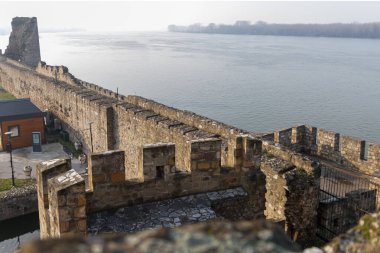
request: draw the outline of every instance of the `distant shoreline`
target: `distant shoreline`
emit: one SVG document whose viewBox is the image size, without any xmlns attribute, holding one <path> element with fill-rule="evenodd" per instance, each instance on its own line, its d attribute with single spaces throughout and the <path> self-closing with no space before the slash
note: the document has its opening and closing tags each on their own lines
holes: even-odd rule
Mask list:
<svg viewBox="0 0 380 253">
<path fill-rule="evenodd" d="M 263 22 L 259 22 L 252 24 L 248 21 L 237 21 L 234 25 L 217 24 L 211 23 L 206 26 L 199 24 L 195 24 L 187 26 L 168 25 L 168 32 L 193 33 L 218 34 L 254 35 L 283 36 L 312 37 L 321 37 L 344 38 L 355 38 L 376 39 L 380 39 L 380 22 L 366 23 L 353 23 L 345 24 L 341 23 L 325 24 L 270 24 Z"/>
</svg>

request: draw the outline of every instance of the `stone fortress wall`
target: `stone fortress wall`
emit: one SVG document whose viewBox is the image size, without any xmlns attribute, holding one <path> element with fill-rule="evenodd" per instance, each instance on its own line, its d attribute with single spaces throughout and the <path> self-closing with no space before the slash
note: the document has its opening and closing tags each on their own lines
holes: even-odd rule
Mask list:
<svg viewBox="0 0 380 253">
<path fill-rule="evenodd" d="M 240 187 L 247 191 L 247 196 L 214 204 L 216 209 L 234 219 L 264 217 L 283 224 L 285 231 L 296 241 L 303 245 L 310 244 L 315 233 L 319 195 L 321 164 L 312 159 L 313 156 L 370 173 L 379 167 L 380 145 L 369 144 L 367 153 L 365 142 L 331 132 L 304 125 L 260 136 L 190 112 L 169 107 L 151 100 L 136 96 L 122 96 L 99 86 L 82 81 L 71 75 L 66 67 L 49 66 L 42 62 L 32 67 L 0 55 L 0 84 L 17 97 L 29 97 L 40 109 L 49 111 L 61 120 L 64 129 L 68 131 L 72 141 L 80 141 L 89 155 L 88 176 L 83 177 L 72 170 L 69 161 L 62 160 L 46 161 L 37 167 L 37 192 L 42 237 L 58 237 L 68 234 L 86 234 L 88 213 L 187 195 Z M 89 123 L 92 123 L 92 139 L 90 134 Z"/>
<path fill-rule="evenodd" d="M 117 150 L 91 154 L 89 158 L 88 177 L 84 178 L 71 169 L 70 161 L 59 159 L 42 163 L 37 167 L 37 174 L 38 196 L 41 233 L 41 238 L 58 237 L 70 234 L 86 235 L 86 216 L 91 213 L 116 208 L 200 193 L 210 192 L 240 187 L 248 194 L 240 199 L 226 199 L 221 203 L 216 203 L 216 209 L 221 213 L 234 219 L 256 219 L 265 217 L 283 224 L 286 232 L 302 245 L 308 245 L 315 232 L 316 212 L 318 204 L 319 174 L 319 165 L 310 162 L 298 157 L 292 157 L 297 167 L 279 158 L 273 158 L 263 165 L 239 171 L 232 169 L 228 170 L 217 168 L 206 170 L 193 169 L 190 173 L 173 173 L 169 170 L 164 170 L 162 177 L 151 178 L 143 182 L 137 183 L 133 181 L 125 180 L 125 172 L 124 151 Z M 149 163 L 167 154 L 167 150 L 162 149 L 163 145 L 148 146 L 152 149 L 144 162 Z M 285 182 L 279 187 L 271 183 L 273 179 Z M 196 148 L 208 147 L 200 143 Z M 268 197 L 274 193 L 275 199 Z M 88 189 L 85 189 L 85 180 Z"/>
<path fill-rule="evenodd" d="M 1 56 L 0 61 L 0 82 L 3 87 L 18 98 L 28 97 L 42 110 L 47 110 L 51 112 L 62 121 L 74 140 L 77 138 L 82 141 L 86 145 L 87 151 L 90 146 L 90 139 L 89 122 L 93 122 L 94 151 L 103 151 L 113 148 L 112 123 L 112 99 L 103 96 L 79 86 L 75 86 L 42 74 L 20 63 Z"/>
<path fill-rule="evenodd" d="M 35 70 L 20 63 L 1 56 L 0 61 L 0 82 L 2 86 L 17 97 L 29 97 L 40 108 L 51 112 L 62 121 L 64 127 L 70 134 L 72 141 L 80 141 L 88 152 L 91 148 L 91 137 L 88 123 L 93 122 L 92 128 L 94 152 L 116 149 L 126 150 L 126 166 L 128 170 L 126 177 L 142 181 L 143 170 L 139 169 L 138 161 L 144 145 L 159 143 L 175 143 L 176 169 L 180 171 L 188 171 L 199 163 L 199 168 L 204 169 L 221 166 L 239 169 L 243 166 L 252 166 L 252 156 L 248 155 L 254 147 L 254 139 L 244 131 L 190 112 L 174 109 L 140 97 L 132 96 L 115 98 L 116 94 L 112 92 L 93 88 L 94 86 L 74 78 L 65 67 L 52 67 L 40 62 Z M 199 143 L 208 144 L 212 147 L 217 143 L 221 146 L 219 153 L 215 154 L 217 158 L 209 163 L 202 163 L 203 157 L 195 155 L 196 149 L 191 147 Z"/>
<path fill-rule="evenodd" d="M 343 135 L 339 133 L 307 125 L 301 125 L 290 128 L 283 129 L 267 135 L 262 136 L 264 140 L 268 140 L 299 152 L 312 155 L 337 164 L 349 169 L 359 170 L 366 174 L 372 175 L 378 173 L 380 168 L 380 145 L 356 138 Z"/>
</svg>

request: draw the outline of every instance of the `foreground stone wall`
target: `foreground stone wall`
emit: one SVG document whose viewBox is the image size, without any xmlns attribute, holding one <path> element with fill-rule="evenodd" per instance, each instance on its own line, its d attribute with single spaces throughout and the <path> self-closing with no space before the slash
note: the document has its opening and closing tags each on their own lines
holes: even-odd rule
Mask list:
<svg viewBox="0 0 380 253">
<path fill-rule="evenodd" d="M 278 147 L 273 146 L 264 142 L 264 149 L 265 153 L 262 159 L 261 168 L 266 177 L 266 205 L 265 214 L 266 218 L 279 222 L 283 222 L 285 226 L 285 230 L 293 240 L 304 246 L 312 246 L 315 239 L 317 220 L 317 213 L 319 202 L 319 192 L 321 168 L 319 164 L 306 160 L 302 157 L 294 154 Z"/>
<path fill-rule="evenodd" d="M 337 237 L 332 241 L 323 247 L 324 252 L 329 253 L 358 253 L 356 252 L 365 253 L 374 253 L 379 252 L 380 244 L 380 213 L 375 213 L 370 215 L 366 215 L 361 218 L 357 226 L 351 229 L 345 233 Z"/>
<path fill-rule="evenodd" d="M 338 164 L 352 169 L 356 169 L 368 174 L 376 173 L 380 167 L 380 145 L 334 132 L 306 125 L 303 125 L 277 131 L 272 134 L 264 135 L 263 139 L 273 141 L 291 149 L 316 156 L 334 162 Z"/>
<path fill-rule="evenodd" d="M 175 173 L 166 178 L 158 178 L 139 183 L 129 181 L 125 179 L 124 157 L 124 151 L 106 151 L 106 152 L 90 155 L 89 160 L 88 176 L 87 180 L 71 169 L 70 161 L 58 159 L 41 163 L 37 168 L 38 197 L 41 238 L 56 237 L 72 234 L 78 235 L 86 233 L 86 218 L 88 213 L 162 200 L 201 193 L 225 190 L 241 186 L 246 189 L 249 195 L 244 207 L 244 216 L 252 218 L 263 217 L 265 200 L 263 190 L 265 190 L 263 178 L 257 175 L 257 169 L 245 172 L 237 172 L 233 169 L 220 171 L 213 169 L 196 169 L 190 173 Z M 85 191 L 85 180 L 88 188 Z M 198 148 L 205 147 L 202 143 Z M 206 145 L 208 153 L 211 150 Z"/>
<path fill-rule="evenodd" d="M 217 173 L 213 170 L 195 170 L 190 173 L 174 173 L 169 177 L 157 178 L 138 183 L 129 180 L 125 181 L 124 170 L 124 158 L 125 156 L 123 151 L 113 151 L 104 153 L 94 154 L 89 157 L 89 176 L 88 178 L 89 190 L 87 194 L 87 211 L 93 212 L 125 206 L 129 206 L 149 202 L 173 198 L 181 196 L 233 188 L 242 185 L 241 181 L 245 178 L 239 173 L 232 170 L 221 173 Z M 256 201 L 260 200 L 259 196 Z"/>
<path fill-rule="evenodd" d="M 43 162 L 37 165 L 36 175 L 37 177 L 37 188 L 40 229 L 40 239 L 59 237 L 71 235 L 86 235 L 87 231 L 86 201 L 85 182 L 84 178 L 71 168 L 71 160 L 59 159 Z"/>
<path fill-rule="evenodd" d="M 89 162 L 86 195 L 84 188 L 84 180 L 70 169 L 69 164 L 64 160 L 60 160 L 42 163 L 37 171 L 40 185 L 39 189 L 39 204 L 41 208 L 41 232 L 45 237 L 60 236 L 70 233 L 84 233 L 83 229 L 86 215 L 83 210 L 92 213 L 105 210 L 202 193 L 224 190 L 239 187 L 243 187 L 248 196 L 240 198 L 213 203 L 217 213 L 230 220 L 267 218 L 279 222 L 284 222 L 286 231 L 299 243 L 304 246 L 312 243 L 315 233 L 319 188 L 319 179 L 317 167 L 306 160 L 298 161 L 296 157 L 291 155 L 289 161 L 281 162 L 279 166 L 272 164 L 268 158 L 261 156 L 261 163 L 252 168 L 238 171 L 232 168 L 228 169 L 214 168 L 209 164 L 204 168 L 200 168 L 198 161 L 189 173 L 181 172 L 175 172 L 163 177 L 150 178 L 143 182 L 138 182 L 126 180 L 124 162 L 125 155 L 123 151 L 109 151 L 90 155 Z M 203 142 L 197 142 L 195 147 L 197 159 L 210 155 L 216 158 L 219 148 L 220 141 L 213 143 L 213 148 Z M 277 151 L 277 147 L 270 147 L 264 146 L 264 152 L 280 157 L 285 150 Z M 42 193 L 47 183 L 49 191 L 48 196 Z M 49 202 L 48 208 L 43 204 L 48 198 Z M 158 150 L 154 150 L 153 155 L 161 154 Z M 53 178 L 44 181 L 54 173 Z M 162 148 L 162 146 L 154 146 L 154 148 Z M 274 158 L 276 162 L 282 158 Z M 148 159 L 152 158 L 150 152 Z"/>
<path fill-rule="evenodd" d="M 48 180 L 49 209 L 50 237 L 58 237 L 70 235 L 87 235 L 86 195 L 85 192 L 85 181 L 77 172 L 72 169 L 68 171 L 60 174 L 55 177 Z"/>
<path fill-rule="evenodd" d="M 47 240 L 34 242 L 27 244 L 20 249 L 17 253 L 39 253 L 78 252 L 87 253 L 98 252 L 97 249 L 101 249 L 101 252 L 107 253 L 124 252 L 159 252 L 163 253 L 176 252 L 197 252 L 201 253 L 212 252 L 218 253 L 227 252 L 251 252 L 255 253 L 262 252 L 281 253 L 286 252 L 290 253 L 301 252 L 300 248 L 289 239 L 278 226 L 272 223 L 264 221 L 251 222 L 245 221 L 236 223 L 226 222 L 215 222 L 187 225 L 172 229 L 158 229 L 125 235 L 121 234 L 109 236 L 99 236 L 87 238 L 79 237 L 67 238 L 63 238 L 59 240 Z M 323 253 L 314 249 L 313 253 Z"/>
<path fill-rule="evenodd" d="M 49 202 L 50 200 L 48 192 L 48 180 L 58 175 L 71 169 L 71 164 L 69 160 L 57 159 L 38 164 L 36 169 L 37 189 L 38 203 L 38 207 L 40 226 L 40 235 L 41 239 L 50 237 L 51 228 L 50 223 L 51 219 L 51 215 L 49 211 Z"/>
<path fill-rule="evenodd" d="M 279 226 L 267 221 L 248 221 L 231 223 L 226 221 L 220 222 L 211 222 L 200 224 L 185 225 L 174 229 L 159 229 L 124 235 L 100 236 L 90 238 L 78 237 L 64 238 L 57 240 L 47 240 L 30 242 L 23 246 L 16 253 L 43 253 L 74 252 L 88 253 L 92 252 L 99 247 L 106 253 L 129 250 L 135 252 L 175 252 L 179 251 L 204 252 L 237 252 L 243 250 L 249 252 L 296 253 L 294 252 L 315 253 L 377 253 L 380 246 L 380 214 L 378 214 L 367 215 L 362 218 L 357 226 L 336 238 L 321 249 L 315 248 L 310 248 L 303 251 L 296 245 L 291 240 L 283 231 Z"/>
<path fill-rule="evenodd" d="M 213 210 L 220 216 L 232 221 L 245 220 L 250 220 L 265 219 L 265 207 L 268 200 L 265 198 L 267 190 L 266 183 L 266 177 L 260 167 L 255 168 L 250 170 L 243 173 L 243 178 L 241 181 L 242 186 L 247 193 L 247 196 L 242 197 L 219 200 L 215 201 L 212 205 Z"/>
</svg>

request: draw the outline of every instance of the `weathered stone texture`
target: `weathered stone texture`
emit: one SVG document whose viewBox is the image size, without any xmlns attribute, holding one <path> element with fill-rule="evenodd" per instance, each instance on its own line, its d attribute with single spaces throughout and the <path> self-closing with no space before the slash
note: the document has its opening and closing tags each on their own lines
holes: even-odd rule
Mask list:
<svg viewBox="0 0 380 253">
<path fill-rule="evenodd" d="M 49 208 L 50 229 L 49 236 L 53 238 L 58 237 L 72 235 L 86 235 L 87 231 L 86 199 L 85 190 L 85 181 L 77 172 L 72 169 L 48 180 Z"/>
<path fill-rule="evenodd" d="M 221 141 L 217 139 L 208 139 L 210 140 L 205 140 L 193 141 L 191 144 L 191 171 L 201 170 L 204 171 L 208 171 L 216 173 L 220 173 L 221 161 Z"/>
<path fill-rule="evenodd" d="M 375 253 L 379 252 L 380 246 L 380 213 L 374 213 L 376 214 L 366 215 L 361 218 L 358 225 L 347 232 L 339 236 L 329 243 L 323 247 L 324 251 L 327 253 Z"/>
<path fill-rule="evenodd" d="M 137 97 L 126 97 L 119 95 L 95 85 L 80 80 L 71 75 L 64 66 L 55 67 L 40 63 L 37 68 L 33 70 L 19 63 L 0 56 L 0 81 L 5 88 L 17 97 L 29 97 L 42 110 L 48 110 L 61 120 L 64 130 L 69 132 L 71 141 L 81 141 L 87 153 L 93 146 L 94 152 L 98 152 L 115 149 L 125 150 L 126 179 L 142 181 L 144 173 L 141 164 L 141 149 L 143 145 L 163 142 L 175 144 L 175 171 L 181 171 L 190 172 L 192 164 L 201 168 L 212 168 L 218 170 L 221 166 L 239 169 L 253 166 L 253 159 L 254 139 L 241 130 L 186 111 L 182 111 L 159 104 L 155 102 Z M 196 162 L 191 156 L 192 143 L 204 140 L 205 145 L 215 146 L 213 142 L 218 142 L 218 150 L 213 150 L 206 155 L 212 160 L 202 159 Z M 89 123 L 93 122 L 92 127 L 92 143 Z M 214 156 L 210 154 L 214 151 Z"/>
<path fill-rule="evenodd" d="M 1 85 L 18 98 L 27 97 L 31 98 L 32 102 L 38 106 L 41 110 L 48 110 L 60 119 L 63 124 L 64 129 L 70 133 L 70 138 L 74 141 L 82 141 L 85 150 L 91 150 L 91 134 L 89 128 L 89 123 L 93 122 L 92 127 L 93 143 L 94 151 L 105 151 L 113 148 L 114 141 L 113 130 L 113 121 L 112 104 L 115 100 L 107 97 L 101 96 L 97 93 L 86 89 L 80 86 L 75 86 L 38 73 L 20 64 L 9 59 L 0 62 L 0 81 Z"/>
<path fill-rule="evenodd" d="M 37 198 L 36 185 L 35 184 L 22 187 L 16 187 L 4 193 L 0 193 L 0 221 L 9 219 L 13 218 L 27 214 L 36 212 L 38 211 Z"/>
<path fill-rule="evenodd" d="M 144 176 L 144 181 L 158 179 L 156 178 L 167 180 L 171 178 L 175 174 L 176 170 L 175 165 L 175 145 L 172 143 L 157 143 L 159 144 L 144 145 L 142 149 L 142 163 L 140 158 L 139 160 L 143 167 L 142 169 Z"/>
<path fill-rule="evenodd" d="M 67 171 L 71 169 L 71 165 L 70 160 L 58 159 L 55 160 L 47 161 L 37 165 L 36 171 L 37 187 L 38 205 L 40 228 L 41 239 L 46 238 L 50 236 L 50 224 L 49 205 L 48 184 L 48 180 L 54 177 L 59 174 Z"/>
<path fill-rule="evenodd" d="M 317 217 L 317 210 L 319 202 L 320 165 L 307 160 L 302 157 L 291 152 L 287 152 L 279 147 L 273 146 L 265 142 L 264 149 L 268 156 L 264 155 L 260 168 L 266 176 L 266 208 L 265 212 L 266 218 L 276 221 L 285 221 L 285 229 L 290 236 L 301 245 L 306 246 L 312 245 L 315 237 Z"/>
<path fill-rule="evenodd" d="M 241 184 L 244 189 L 247 193 L 247 196 L 235 198 L 219 200 L 213 202 L 212 207 L 219 217 L 220 216 L 232 221 L 245 220 L 253 220 L 266 218 L 264 214 L 266 201 L 265 195 L 266 191 L 266 178 L 264 173 L 258 168 L 254 168 L 244 172 L 241 175 Z"/>
<path fill-rule="evenodd" d="M 191 146 L 193 141 L 212 138 L 214 135 L 195 128 L 189 132 L 189 128 L 186 124 L 158 115 L 152 111 L 133 105 L 127 103 L 123 103 L 115 106 L 114 105 L 116 126 L 115 137 L 117 141 L 115 145 L 119 150 L 125 150 L 126 154 L 126 178 L 141 181 L 143 180 L 143 172 L 142 167 L 138 165 L 141 159 L 141 146 L 145 144 L 164 143 L 175 143 L 175 164 L 176 170 L 180 171 L 191 172 Z M 211 139 L 204 142 L 208 145 L 214 145 L 215 139 Z"/>
<path fill-rule="evenodd" d="M 113 98 L 117 98 L 121 102 L 127 102 L 129 106 L 133 105 L 137 107 L 142 108 L 148 111 L 153 115 L 154 112 L 158 116 L 152 118 L 155 120 L 162 120 L 162 118 L 167 118 L 171 121 L 183 123 L 183 125 L 178 128 L 184 134 L 193 132 L 197 136 L 197 130 L 201 130 L 210 134 L 217 136 L 221 139 L 221 166 L 226 167 L 235 168 L 239 170 L 243 167 L 251 167 L 253 158 L 251 154 L 254 147 L 254 141 L 258 141 L 252 138 L 251 134 L 243 130 L 194 113 L 189 111 L 176 109 L 148 99 L 142 97 L 129 95 L 127 97 L 103 88 L 97 85 L 80 81 L 81 85 L 100 94 Z"/>
<path fill-rule="evenodd" d="M 80 82 L 70 73 L 69 72 L 68 68 L 64 66 L 52 66 L 48 65 L 44 62 L 39 62 L 35 70 L 39 73 L 52 78 L 55 80 L 60 81 L 76 86 L 80 84 Z"/>
<path fill-rule="evenodd" d="M 344 167 L 351 169 L 359 170 L 365 173 L 370 174 L 376 173 L 380 167 L 380 145 L 372 143 L 367 143 L 366 141 L 347 136 L 342 135 L 338 133 L 306 125 L 303 125 L 274 132 L 273 134 L 264 135 L 263 139 L 271 141 L 292 149 L 296 151 L 317 156 L 323 159 L 334 162 Z"/>
<path fill-rule="evenodd" d="M 236 223 L 222 222 L 212 222 L 199 224 L 187 225 L 172 229 L 164 229 L 144 231 L 136 234 L 91 237 L 87 238 L 65 238 L 58 240 L 49 240 L 29 243 L 28 245 L 23 246 L 19 253 L 45 253 L 74 252 L 93 253 L 101 251 L 105 253 L 128 252 L 159 252 L 163 253 L 172 252 L 189 252 L 200 253 L 213 252 L 217 253 L 226 252 L 278 253 L 290 253 L 301 252 L 300 248 L 289 239 L 277 225 L 261 220 L 262 221 L 249 222 L 245 221 Z M 314 251 L 311 252 L 321 253 L 321 251 Z"/>
<path fill-rule="evenodd" d="M 175 173 L 166 180 L 163 178 L 157 178 L 154 180 L 148 180 L 144 182 L 138 182 L 126 180 L 124 174 L 124 152 L 120 151 L 112 152 L 109 151 L 102 154 L 94 154 L 89 157 L 89 172 L 88 183 L 90 188 L 87 194 L 87 207 L 89 212 L 93 212 L 103 210 L 125 206 L 129 206 L 148 202 L 167 199 L 193 194 L 232 188 L 240 186 L 240 175 L 234 171 L 226 172 L 222 174 L 215 174 L 211 171 L 196 170 L 189 173 Z"/>
<path fill-rule="evenodd" d="M 107 152 L 91 154 L 88 160 L 88 185 L 89 190 L 97 194 L 99 186 L 107 187 L 113 184 L 117 184 L 125 182 L 126 178 L 125 179 L 124 155 L 124 151 L 107 151 Z"/>
<path fill-rule="evenodd" d="M 293 165 L 286 163 L 282 164 L 281 160 L 277 165 L 274 164 L 278 162 L 278 159 L 273 158 L 267 162 L 261 164 L 261 169 L 264 173 L 266 177 L 266 188 L 268 189 L 265 196 L 266 202 L 266 208 L 264 213 L 267 219 L 270 219 L 276 221 L 286 221 L 285 211 L 287 199 L 286 194 L 286 190 L 288 187 L 287 182 L 285 176 L 283 177 L 281 173 L 282 171 L 288 169 L 288 167 Z M 279 167 L 277 168 L 273 166 Z"/>
<path fill-rule="evenodd" d="M 237 146 L 237 138 L 248 133 L 243 130 L 237 128 L 208 118 L 203 116 L 198 115 L 192 112 L 178 109 L 166 106 L 155 101 L 144 98 L 137 96 L 131 96 L 131 95 L 125 98 L 130 103 L 151 110 L 161 115 L 184 123 L 188 125 L 208 132 L 220 136 L 226 146 L 226 149 L 221 150 L 222 154 L 221 155 L 222 158 L 221 165 L 225 167 L 235 167 L 236 165 L 235 157 Z"/>
<path fill-rule="evenodd" d="M 9 44 L 5 52 L 5 56 L 17 61 L 24 63 L 29 66 L 36 67 L 41 59 L 40 52 L 39 39 L 37 22 L 37 18 L 33 17 L 34 18 L 20 17 L 15 17 L 12 21 L 12 31 L 9 40 Z"/>
</svg>

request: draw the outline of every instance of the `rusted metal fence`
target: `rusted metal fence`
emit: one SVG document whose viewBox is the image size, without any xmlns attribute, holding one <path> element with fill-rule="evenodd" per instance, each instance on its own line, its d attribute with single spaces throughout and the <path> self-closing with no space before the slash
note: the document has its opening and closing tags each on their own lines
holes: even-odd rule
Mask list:
<svg viewBox="0 0 380 253">
<path fill-rule="evenodd" d="M 362 215 L 379 211 L 380 186 L 372 177 L 359 172 L 340 169 L 330 166 L 323 166 L 321 175 L 320 188 L 320 201 L 318 211 L 318 221 L 317 236 L 322 240 L 327 242 L 340 234 L 345 232 L 357 224 Z"/>
</svg>

